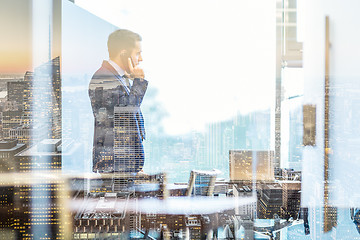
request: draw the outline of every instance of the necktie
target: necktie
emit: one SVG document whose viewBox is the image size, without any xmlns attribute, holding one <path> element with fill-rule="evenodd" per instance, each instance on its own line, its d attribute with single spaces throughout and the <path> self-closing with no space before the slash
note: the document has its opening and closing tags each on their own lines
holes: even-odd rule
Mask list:
<svg viewBox="0 0 360 240">
<path fill-rule="evenodd" d="M 130 89 L 131 88 L 130 81 L 127 75 L 125 73 L 122 77 L 125 81 L 126 86 Z"/>
<path fill-rule="evenodd" d="M 123 80 L 124 78 L 125 84 L 130 90 L 130 83 L 129 79 L 126 75 L 122 75 Z"/>
</svg>

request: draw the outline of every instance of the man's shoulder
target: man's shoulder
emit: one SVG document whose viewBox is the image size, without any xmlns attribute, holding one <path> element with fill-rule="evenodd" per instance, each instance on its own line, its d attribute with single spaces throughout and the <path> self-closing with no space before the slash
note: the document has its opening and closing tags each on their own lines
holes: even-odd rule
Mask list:
<svg viewBox="0 0 360 240">
<path fill-rule="evenodd" d="M 103 78 L 107 77 L 106 78 L 110 77 L 114 78 L 115 76 L 111 70 L 106 66 L 107 65 L 103 63 L 101 67 L 93 74 L 92 79 Z"/>
<path fill-rule="evenodd" d="M 100 79 L 116 79 L 116 77 L 113 72 L 112 72 L 110 67 L 109 66 L 108 67 L 109 63 L 105 61 L 103 61 L 102 65 L 93 75 L 91 79 L 91 83 L 93 80 Z"/>
<path fill-rule="evenodd" d="M 118 81 L 116 77 L 110 69 L 105 66 L 107 65 L 103 63 L 101 67 L 94 73 L 89 84 L 89 90 L 93 90 L 97 88 L 98 87 L 102 87 L 105 89 L 110 88 L 114 88 L 118 86 Z"/>
</svg>

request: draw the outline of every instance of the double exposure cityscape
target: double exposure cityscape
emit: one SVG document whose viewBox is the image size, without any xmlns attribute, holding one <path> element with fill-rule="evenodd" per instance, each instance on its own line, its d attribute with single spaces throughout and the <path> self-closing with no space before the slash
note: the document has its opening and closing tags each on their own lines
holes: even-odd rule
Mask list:
<svg viewBox="0 0 360 240">
<path fill-rule="evenodd" d="M 359 18 L 360 2 L 356 0 L 335 1 L 283 0 L 176 1 L 156 0 L 0 0 L 0 239 L 275 239 L 360 239 L 360 70 L 359 66 L 360 50 Z"/>
</svg>

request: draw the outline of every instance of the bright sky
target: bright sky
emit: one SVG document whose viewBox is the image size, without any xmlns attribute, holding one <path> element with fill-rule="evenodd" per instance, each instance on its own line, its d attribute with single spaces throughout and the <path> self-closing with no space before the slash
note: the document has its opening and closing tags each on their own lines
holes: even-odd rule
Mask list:
<svg viewBox="0 0 360 240">
<path fill-rule="evenodd" d="M 150 81 L 150 86 L 157 88 L 159 93 L 158 97 L 169 114 L 164 122 L 167 133 L 172 134 L 181 134 L 193 129 L 200 130 L 205 127 L 206 123 L 225 120 L 230 118 L 238 112 L 247 113 L 255 110 L 268 108 L 274 103 L 275 63 L 275 29 L 276 17 L 275 0 L 260 0 L 256 1 L 242 0 L 228 0 L 224 1 L 206 0 L 183 0 L 179 1 L 160 0 L 76 0 L 76 4 L 117 26 L 135 31 L 141 34 L 143 38 L 143 55 L 144 61 L 141 66 L 145 69 L 146 78 Z"/>
<path fill-rule="evenodd" d="M 32 60 L 31 21 L 31 13 L 30 9 L 31 5 L 30 1 L 7 1 L 1 3 L 0 12 L 0 30 L 1 34 L 0 55 L 0 73 L 17 74 L 24 74 L 28 70 L 32 70 L 32 65 L 31 60 Z M 2 7 L 6 5 L 6 7 Z"/>
</svg>

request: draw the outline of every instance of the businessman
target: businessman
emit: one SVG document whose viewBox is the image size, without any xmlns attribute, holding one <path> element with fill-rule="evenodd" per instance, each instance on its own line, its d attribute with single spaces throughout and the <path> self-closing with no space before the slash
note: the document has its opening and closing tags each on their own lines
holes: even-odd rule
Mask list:
<svg viewBox="0 0 360 240">
<path fill-rule="evenodd" d="M 144 78 L 144 71 L 137 65 L 142 61 L 141 38 L 138 34 L 128 30 L 123 29 L 119 29 L 110 34 L 107 41 L 109 56 L 109 60 L 103 62 L 101 67 L 96 71 L 91 80 L 89 87 L 89 92 L 93 113 L 95 120 L 93 150 L 93 171 L 102 173 L 121 172 L 135 174 L 142 170 L 144 163 L 144 151 L 142 143 L 145 139 L 144 119 L 140 107 L 147 88 L 148 82 Z"/>
</svg>

